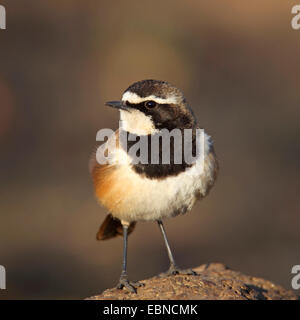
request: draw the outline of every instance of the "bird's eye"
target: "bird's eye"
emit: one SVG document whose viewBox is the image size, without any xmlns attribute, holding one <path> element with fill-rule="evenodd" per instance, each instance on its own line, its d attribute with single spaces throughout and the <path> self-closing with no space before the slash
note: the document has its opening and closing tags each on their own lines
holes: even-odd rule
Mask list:
<svg viewBox="0 0 300 320">
<path fill-rule="evenodd" d="M 147 108 L 152 108 L 156 107 L 157 103 L 154 101 L 147 101 L 146 100 L 145 105 Z"/>
</svg>

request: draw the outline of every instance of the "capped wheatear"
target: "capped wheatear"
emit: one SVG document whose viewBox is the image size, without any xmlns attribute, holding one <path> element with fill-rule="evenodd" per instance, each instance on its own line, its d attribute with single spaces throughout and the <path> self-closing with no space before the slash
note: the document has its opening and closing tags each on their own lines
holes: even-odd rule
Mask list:
<svg viewBox="0 0 300 320">
<path fill-rule="evenodd" d="M 121 126 L 100 148 L 104 150 L 110 149 L 111 159 L 110 163 L 99 163 L 95 152 L 90 161 L 90 171 L 92 175 L 96 197 L 109 213 L 99 229 L 97 236 L 98 240 L 109 239 L 119 235 L 123 235 L 123 263 L 118 288 L 126 288 L 132 292 L 136 292 L 136 288 L 139 284 L 128 280 L 127 273 L 127 242 L 128 236 L 133 230 L 137 221 L 156 221 L 160 227 L 167 250 L 170 262 L 170 267 L 166 275 L 181 273 L 196 274 L 193 270 L 182 270 L 177 267 L 170 248 L 162 222 L 164 218 L 173 217 L 190 211 L 196 200 L 206 196 L 216 180 L 218 169 L 218 164 L 211 139 L 205 132 L 199 142 L 197 138 L 195 132 L 200 129 L 193 113 L 181 91 L 167 82 L 154 80 L 145 80 L 134 83 L 126 89 L 120 101 L 106 102 L 107 106 L 119 109 L 120 113 Z M 196 156 L 194 162 L 188 162 L 184 158 L 180 164 L 175 161 L 176 153 L 184 154 L 184 150 L 178 148 L 174 141 L 170 139 L 170 161 L 166 163 L 162 160 L 164 149 L 160 141 L 158 151 L 159 162 L 151 163 L 151 154 L 146 156 L 150 161 L 137 161 L 120 141 L 120 133 L 134 136 L 139 139 L 148 138 L 150 143 L 146 149 L 151 152 L 151 139 L 158 135 L 164 130 L 171 131 L 175 129 L 182 133 L 189 129 L 192 133 L 190 140 L 193 152 L 199 147 L 203 149 L 202 156 Z M 115 146 L 111 141 L 116 141 Z M 128 141 L 129 146 L 133 143 Z"/>
</svg>

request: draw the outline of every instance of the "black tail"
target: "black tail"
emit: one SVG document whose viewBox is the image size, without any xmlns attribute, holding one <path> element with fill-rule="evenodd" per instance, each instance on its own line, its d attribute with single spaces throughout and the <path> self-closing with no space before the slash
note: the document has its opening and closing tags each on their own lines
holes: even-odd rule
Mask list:
<svg viewBox="0 0 300 320">
<path fill-rule="evenodd" d="M 98 240 L 105 240 L 113 238 L 117 236 L 122 236 L 123 234 L 123 228 L 121 223 L 119 219 L 115 218 L 110 214 L 109 213 L 101 225 L 97 233 L 96 238 Z M 129 234 L 134 230 L 136 223 L 137 222 L 132 222 L 129 227 L 128 230 L 128 234 Z"/>
</svg>

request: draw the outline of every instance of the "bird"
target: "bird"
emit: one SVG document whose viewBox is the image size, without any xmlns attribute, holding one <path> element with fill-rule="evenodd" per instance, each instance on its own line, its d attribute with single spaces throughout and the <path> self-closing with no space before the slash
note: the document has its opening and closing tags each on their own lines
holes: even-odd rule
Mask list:
<svg viewBox="0 0 300 320">
<path fill-rule="evenodd" d="M 120 125 L 102 145 L 93 152 L 89 162 L 89 168 L 92 178 L 95 195 L 100 204 L 106 208 L 108 212 L 97 233 L 97 240 L 106 240 L 119 236 L 123 236 L 123 250 L 122 269 L 117 288 L 121 289 L 125 288 L 130 292 L 137 293 L 137 288 L 143 285 L 139 282 L 130 281 L 127 272 L 127 260 L 128 238 L 135 228 L 137 222 L 142 221 L 157 222 L 166 247 L 170 265 L 168 271 L 162 275 L 167 276 L 177 274 L 197 274 L 193 269 L 180 269 L 174 259 L 163 223 L 164 219 L 174 217 L 189 212 L 197 200 L 206 196 L 214 184 L 218 174 L 219 166 L 212 139 L 205 131 L 200 143 L 195 137 L 195 133 L 200 127 L 194 113 L 181 90 L 166 81 L 148 79 L 135 82 L 124 91 L 121 100 L 105 102 L 105 105 L 119 110 L 120 114 Z M 159 157 L 158 163 L 137 161 L 133 155 L 129 153 L 128 149 L 133 143 L 128 141 L 127 147 L 120 140 L 120 133 L 133 136 L 137 139 L 146 138 L 150 140 L 164 130 L 175 130 L 183 131 L 192 130 L 191 141 L 193 152 L 198 147 L 202 147 L 203 157 L 198 157 L 191 163 L 184 160 L 180 164 L 174 161 L 177 150 L 174 141 L 170 143 L 171 154 L 169 163 L 163 163 L 162 156 L 164 149 L 160 140 L 158 149 Z M 107 153 L 109 147 L 111 151 L 111 160 L 116 160 L 108 163 L 98 163 L 97 158 L 97 152 L 101 150 Z M 148 150 L 152 148 L 149 142 Z M 201 159 L 203 166 L 199 166 Z"/>
</svg>

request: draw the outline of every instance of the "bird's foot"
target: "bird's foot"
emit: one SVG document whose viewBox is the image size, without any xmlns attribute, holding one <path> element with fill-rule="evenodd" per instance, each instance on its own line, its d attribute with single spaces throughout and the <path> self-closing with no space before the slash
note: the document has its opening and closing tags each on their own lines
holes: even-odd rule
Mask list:
<svg viewBox="0 0 300 320">
<path fill-rule="evenodd" d="M 158 276 L 163 277 L 165 277 L 179 274 L 184 275 L 198 275 L 196 274 L 198 273 L 191 269 L 180 269 L 178 266 L 171 264 L 167 272 L 162 273 Z"/>
<path fill-rule="evenodd" d="M 126 288 L 129 292 L 133 293 L 137 293 L 137 287 L 141 287 L 145 285 L 144 284 L 137 281 L 129 281 L 127 277 L 128 276 L 121 276 L 119 282 L 117 286 L 117 289 L 121 289 Z"/>
</svg>

